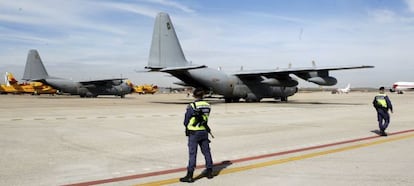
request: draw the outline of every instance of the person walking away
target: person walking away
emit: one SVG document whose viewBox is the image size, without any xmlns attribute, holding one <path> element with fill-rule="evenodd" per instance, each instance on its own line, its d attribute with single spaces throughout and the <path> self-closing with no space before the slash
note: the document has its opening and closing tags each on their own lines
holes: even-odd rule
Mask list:
<svg viewBox="0 0 414 186">
<path fill-rule="evenodd" d="M 393 113 L 393 109 L 392 104 L 389 98 L 384 92 L 385 92 L 385 88 L 384 87 L 380 87 L 379 90 L 379 94 L 376 96 L 375 97 L 373 101 L 373 105 L 377 112 L 378 126 L 379 124 L 380 134 L 382 136 L 387 136 L 387 134 L 385 131 L 387 128 L 390 122 L 390 116 L 388 112 L 388 111 L 392 111 L 390 112 Z"/>
<path fill-rule="evenodd" d="M 187 169 L 187 176 L 180 178 L 180 182 L 194 182 L 193 173 L 195 169 L 196 165 L 197 149 L 199 145 L 202 153 L 205 159 L 206 172 L 206 177 L 209 179 L 213 178 L 212 172 L 213 164 L 212 158 L 209 145 L 210 141 L 208 137 L 208 133 L 210 133 L 210 129 L 207 123 L 209 115 L 211 108 L 209 103 L 203 100 L 204 95 L 204 91 L 198 88 L 193 91 L 193 96 L 195 99 L 195 101 L 189 104 L 186 110 L 184 122 L 186 136 L 188 136 L 188 141 L 189 159 Z"/>
</svg>

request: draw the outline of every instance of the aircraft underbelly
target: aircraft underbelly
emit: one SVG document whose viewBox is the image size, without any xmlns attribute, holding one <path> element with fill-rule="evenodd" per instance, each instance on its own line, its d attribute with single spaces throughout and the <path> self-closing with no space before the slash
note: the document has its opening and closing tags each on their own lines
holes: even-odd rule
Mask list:
<svg viewBox="0 0 414 186">
<path fill-rule="evenodd" d="M 60 79 L 46 79 L 46 84 L 47 84 L 56 89 L 64 93 L 68 93 L 74 95 L 78 95 L 78 89 L 79 85 L 78 85 L 74 82 L 66 80 Z"/>
<path fill-rule="evenodd" d="M 226 96 L 232 94 L 234 86 L 230 79 L 228 75 L 220 71 L 214 70 L 216 69 L 207 68 L 204 68 L 200 69 L 196 69 L 189 71 L 190 74 L 193 79 L 204 86 L 206 88 L 214 92 L 214 93 Z"/>
<path fill-rule="evenodd" d="M 127 85 L 122 84 L 120 85 L 114 86 L 98 85 L 93 87 L 87 88 L 81 89 L 83 88 L 78 89 L 83 93 L 80 94 L 84 94 L 89 95 L 87 94 L 96 95 L 119 95 L 119 96 L 127 94 L 131 92 L 131 87 L 130 87 Z"/>
<path fill-rule="evenodd" d="M 297 87 L 288 87 L 270 86 L 265 84 L 257 83 L 250 83 L 246 84 L 239 84 L 235 86 L 233 93 L 234 97 L 238 97 L 246 99 L 259 100 L 263 98 L 281 98 L 288 97 L 294 95 L 297 91 Z"/>
</svg>

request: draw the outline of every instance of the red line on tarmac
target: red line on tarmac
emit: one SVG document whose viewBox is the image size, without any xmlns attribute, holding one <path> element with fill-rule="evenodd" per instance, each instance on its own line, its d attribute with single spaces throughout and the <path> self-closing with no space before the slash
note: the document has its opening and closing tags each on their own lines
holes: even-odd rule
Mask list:
<svg viewBox="0 0 414 186">
<path fill-rule="evenodd" d="M 361 138 L 349 140 L 327 144 L 314 146 L 303 148 L 285 151 L 274 153 L 262 155 L 243 158 L 227 161 L 220 163 L 214 165 L 219 167 L 219 165 L 236 163 L 255 160 L 260 159 L 271 157 L 284 155 L 299 152 L 318 149 L 328 147 L 357 142 L 362 141 L 378 138 L 382 136 L 373 136 L 369 137 Z M 168 170 L 153 172 L 146 173 L 120 177 L 106 179 L 91 181 L 78 183 L 63 185 L 64 186 L 82 186 L 102 184 L 129 180 L 142 178 L 162 175 L 186 171 L 186 167 L 181 168 L 171 169 Z M 390 133 L 387 135 L 396 135 L 406 133 L 414 132 L 414 128 L 410 130 L 400 131 L 398 132 Z M 196 167 L 196 170 L 205 167 L 201 165 Z"/>
</svg>

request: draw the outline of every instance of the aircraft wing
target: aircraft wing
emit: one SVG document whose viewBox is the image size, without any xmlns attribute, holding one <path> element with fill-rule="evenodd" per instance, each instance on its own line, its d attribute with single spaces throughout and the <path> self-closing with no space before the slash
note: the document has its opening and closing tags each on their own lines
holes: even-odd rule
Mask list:
<svg viewBox="0 0 414 186">
<path fill-rule="evenodd" d="M 99 85 L 103 86 L 108 85 L 117 85 L 121 84 L 123 80 L 128 79 L 126 78 L 115 78 L 111 79 L 107 79 L 97 80 L 88 81 L 84 81 L 78 82 L 84 86 L 94 86 Z"/>
<path fill-rule="evenodd" d="M 292 68 L 282 68 L 263 70 L 256 70 L 240 71 L 233 74 L 239 77 L 252 76 L 271 75 L 288 74 L 297 74 L 309 72 L 320 71 L 341 70 L 357 69 L 368 68 L 374 68 L 374 66 L 367 66 L 363 65 L 361 66 L 348 66 L 328 67 L 312 67 Z"/>
<path fill-rule="evenodd" d="M 295 86 L 299 83 L 288 75 L 293 74 L 307 81 L 320 85 L 331 86 L 336 84 L 337 82 L 336 78 L 329 76 L 329 71 L 336 70 L 363 69 L 361 68 L 374 68 L 374 66 L 367 66 L 363 65 L 361 66 L 347 66 L 325 67 L 313 67 L 291 68 L 285 68 L 265 70 L 258 70 L 240 71 L 233 74 L 243 80 L 247 80 L 252 79 L 261 80 L 261 82 L 267 84 L 277 86 L 289 86 L 287 87 Z"/>
</svg>

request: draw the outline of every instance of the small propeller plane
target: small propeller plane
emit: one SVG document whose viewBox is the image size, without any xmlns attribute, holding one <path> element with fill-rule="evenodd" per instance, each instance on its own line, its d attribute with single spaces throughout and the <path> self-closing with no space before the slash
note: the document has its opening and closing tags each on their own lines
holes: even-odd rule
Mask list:
<svg viewBox="0 0 414 186">
<path fill-rule="evenodd" d="M 45 94 L 56 94 L 57 90 L 52 88 L 51 86 L 45 85 L 43 83 L 39 82 L 31 82 L 19 83 L 15 78 L 12 73 L 6 72 L 5 76 L 5 80 L 6 84 L 4 84 L 0 85 L 0 93 L 5 94 L 11 93 L 12 94 L 30 94 L 34 95 Z"/>
</svg>

